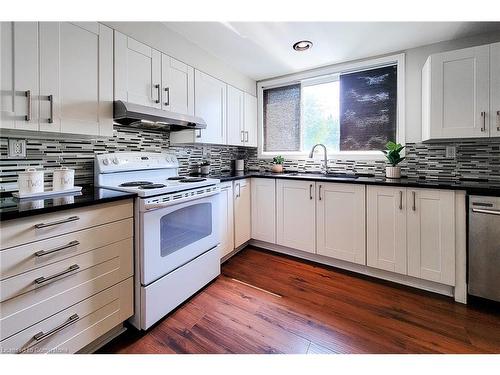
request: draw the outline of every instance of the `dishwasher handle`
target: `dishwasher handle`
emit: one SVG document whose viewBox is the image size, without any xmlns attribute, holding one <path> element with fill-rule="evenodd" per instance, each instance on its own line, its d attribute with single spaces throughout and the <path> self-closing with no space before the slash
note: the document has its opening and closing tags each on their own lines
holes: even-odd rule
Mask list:
<svg viewBox="0 0 500 375">
<path fill-rule="evenodd" d="M 478 213 L 494 215 L 500 215 L 500 210 L 492 209 L 486 209 L 472 208 L 472 212 L 474 213 Z"/>
</svg>

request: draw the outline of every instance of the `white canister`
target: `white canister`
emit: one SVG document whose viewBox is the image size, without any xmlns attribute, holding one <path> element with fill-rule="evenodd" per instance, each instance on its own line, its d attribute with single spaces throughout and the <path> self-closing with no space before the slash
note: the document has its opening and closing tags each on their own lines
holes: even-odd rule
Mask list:
<svg viewBox="0 0 500 375">
<path fill-rule="evenodd" d="M 18 186 L 19 194 L 25 194 L 40 193 L 44 192 L 44 171 L 38 171 L 34 168 L 28 168 L 26 171 L 18 173 Z"/>
<path fill-rule="evenodd" d="M 54 170 L 53 175 L 53 190 L 58 191 L 72 189 L 74 186 L 74 169 L 70 169 L 66 167 L 62 167 Z"/>
<path fill-rule="evenodd" d="M 235 171 L 243 171 L 244 169 L 244 159 L 239 159 L 235 160 Z"/>
</svg>

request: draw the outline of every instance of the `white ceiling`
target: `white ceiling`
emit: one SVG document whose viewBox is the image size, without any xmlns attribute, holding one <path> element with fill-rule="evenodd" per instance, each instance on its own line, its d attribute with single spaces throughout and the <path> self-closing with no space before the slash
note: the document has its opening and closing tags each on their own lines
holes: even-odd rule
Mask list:
<svg viewBox="0 0 500 375">
<path fill-rule="evenodd" d="M 230 22 L 164 22 L 166 26 L 207 51 L 238 71 L 256 80 L 278 76 L 324 65 L 343 62 L 397 51 L 442 41 L 460 38 L 471 35 L 500 30 L 500 23 L 460 22 Z M 314 44 L 313 48 L 305 52 L 297 52 L 292 49 L 293 43 L 302 39 L 311 40 Z"/>
</svg>

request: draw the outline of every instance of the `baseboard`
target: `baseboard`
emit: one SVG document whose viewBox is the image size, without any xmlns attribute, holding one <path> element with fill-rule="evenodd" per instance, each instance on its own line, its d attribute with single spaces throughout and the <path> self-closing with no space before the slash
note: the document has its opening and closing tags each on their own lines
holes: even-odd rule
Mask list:
<svg viewBox="0 0 500 375">
<path fill-rule="evenodd" d="M 263 241 L 252 239 L 248 244 L 275 252 L 285 254 L 310 261 L 319 263 L 338 268 L 369 276 L 420 289 L 432 292 L 451 297 L 454 297 L 454 287 L 442 284 L 416 278 L 410 276 L 402 275 L 349 262 L 335 259 L 315 254 L 304 252 L 283 246 L 270 243 Z"/>
<path fill-rule="evenodd" d="M 238 253 L 246 247 L 247 247 L 250 242 L 251 241 L 248 241 L 224 256 L 224 257 L 221 258 L 221 264 L 222 264 Z"/>
</svg>

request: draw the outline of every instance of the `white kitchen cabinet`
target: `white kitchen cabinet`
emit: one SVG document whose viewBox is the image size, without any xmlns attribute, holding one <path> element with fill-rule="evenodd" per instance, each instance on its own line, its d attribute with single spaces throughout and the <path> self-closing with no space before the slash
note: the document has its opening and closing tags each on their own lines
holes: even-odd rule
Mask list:
<svg viewBox="0 0 500 375">
<path fill-rule="evenodd" d="M 220 257 L 222 258 L 234 250 L 234 211 L 233 182 L 226 182 L 220 184 L 221 190 L 220 195 L 220 216 L 219 214 L 220 221 L 220 225 L 221 245 L 220 243 L 221 253 Z"/>
<path fill-rule="evenodd" d="M 257 134 L 257 98 L 254 96 L 246 93 L 244 98 L 245 102 L 244 109 L 244 129 L 245 133 L 244 142 L 244 146 L 257 147 L 258 138 Z"/>
<path fill-rule="evenodd" d="M 244 92 L 232 86 L 228 85 L 227 88 L 227 144 L 230 145 L 243 146 L 245 143 L 245 96 Z"/>
<path fill-rule="evenodd" d="M 407 215 L 408 275 L 448 285 L 455 285 L 455 203 L 453 191 L 430 189 L 408 189 L 406 209 Z"/>
<path fill-rule="evenodd" d="M 253 178 L 251 182 L 251 201 L 252 207 L 251 211 L 252 229 L 252 238 L 258 240 L 265 241 L 271 243 L 276 243 L 276 179 L 260 178 Z"/>
<path fill-rule="evenodd" d="M 40 53 L 40 131 L 94 135 L 112 135 L 113 124 L 112 119 L 113 84 L 113 35 L 111 29 L 95 22 L 76 23 L 62 22 L 40 22 L 39 27 Z"/>
<path fill-rule="evenodd" d="M 1 72 L 0 78 L 1 100 L 1 109 L 0 128 L 6 128 L 22 130 L 38 130 L 39 122 L 39 66 L 38 62 L 39 50 L 38 22 L 1 22 L 0 64 Z"/>
<path fill-rule="evenodd" d="M 499 43 L 495 43 L 490 46 L 490 75 L 491 79 L 490 90 L 490 96 L 491 110 L 489 118 L 490 118 L 490 136 L 495 137 L 500 137 L 500 41 Z"/>
<path fill-rule="evenodd" d="M 311 181 L 303 181 L 279 179 L 276 182 L 276 188 L 277 226 L 276 228 L 277 244 L 312 253 L 315 253 L 316 247 L 316 240 L 315 189 L 315 183 Z"/>
<path fill-rule="evenodd" d="M 373 267 L 389 271 L 403 274 L 407 274 L 407 255 L 406 232 L 407 227 L 406 223 L 407 219 L 406 214 L 406 188 L 375 186 L 367 186 L 366 202 L 367 244 L 367 265 Z"/>
<path fill-rule="evenodd" d="M 431 55 L 424 66 L 422 72 L 422 98 L 423 140 L 482 137 L 489 137 L 490 97 L 490 45 L 480 46 Z"/>
<path fill-rule="evenodd" d="M 317 228 L 317 254 L 347 261 L 360 264 L 366 264 L 366 246 L 365 215 L 365 186 L 356 184 L 327 183 L 317 182 L 316 187 L 317 204 L 316 209 L 317 214 L 316 218 Z"/>
<path fill-rule="evenodd" d="M 239 247 L 251 239 L 251 179 L 243 179 L 241 180 L 234 181 L 233 189 L 234 201 L 234 249 Z"/>
<path fill-rule="evenodd" d="M 161 108 L 161 53 L 158 51 L 123 34 L 115 30 L 114 35 L 114 72 L 115 76 L 114 99 L 157 108 Z"/>
<path fill-rule="evenodd" d="M 189 115 L 194 115 L 194 69 L 190 66 L 171 57 L 164 54 L 162 54 L 162 67 L 161 71 L 162 79 L 162 109 L 168 110 L 174 112 Z"/>
</svg>

